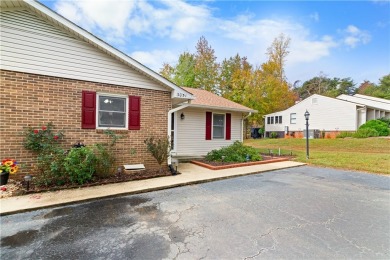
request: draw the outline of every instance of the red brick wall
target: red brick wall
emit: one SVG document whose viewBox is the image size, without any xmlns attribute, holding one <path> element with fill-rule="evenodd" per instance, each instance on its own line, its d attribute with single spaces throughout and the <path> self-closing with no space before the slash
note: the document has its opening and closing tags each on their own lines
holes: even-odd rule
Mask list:
<svg viewBox="0 0 390 260">
<path fill-rule="evenodd" d="M 9 71 L 0 70 L 0 158 L 10 157 L 26 165 L 19 173 L 23 174 L 27 172 L 34 161 L 34 154 L 26 150 L 23 146 L 23 129 L 28 126 L 39 128 L 49 122 L 54 123 L 55 131 L 62 130 L 65 136 L 64 147 L 69 148 L 76 142 L 80 140 L 88 145 L 104 141 L 106 137 L 102 130 L 88 129 L 81 129 L 81 112 L 82 90 L 86 90 L 116 94 L 135 95 L 141 97 L 141 130 L 128 130 L 114 131 L 126 136 L 117 143 L 116 153 L 118 160 L 118 165 L 127 164 L 144 163 L 145 167 L 150 169 L 159 167 L 156 161 L 147 151 L 143 141 L 150 136 L 161 137 L 167 137 L 167 114 L 171 107 L 170 92 L 133 88 L 122 86 L 76 80 Z M 131 148 L 135 148 L 136 154 L 131 154 Z"/>
</svg>

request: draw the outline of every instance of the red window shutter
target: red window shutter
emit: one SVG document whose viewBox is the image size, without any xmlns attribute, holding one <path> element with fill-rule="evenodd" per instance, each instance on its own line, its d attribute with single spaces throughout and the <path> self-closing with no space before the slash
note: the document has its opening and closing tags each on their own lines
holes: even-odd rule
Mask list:
<svg viewBox="0 0 390 260">
<path fill-rule="evenodd" d="M 206 140 L 211 140 L 212 126 L 212 112 L 206 112 Z"/>
<path fill-rule="evenodd" d="M 226 115 L 226 140 L 231 140 L 231 115 L 232 114 L 228 113 Z"/>
<path fill-rule="evenodd" d="M 128 126 L 129 130 L 140 130 L 140 114 L 141 102 L 141 98 L 138 96 L 129 96 L 129 111 Z"/>
<path fill-rule="evenodd" d="M 90 91 L 84 91 L 83 89 L 82 94 L 82 129 L 95 129 L 96 127 L 96 92 Z"/>
</svg>

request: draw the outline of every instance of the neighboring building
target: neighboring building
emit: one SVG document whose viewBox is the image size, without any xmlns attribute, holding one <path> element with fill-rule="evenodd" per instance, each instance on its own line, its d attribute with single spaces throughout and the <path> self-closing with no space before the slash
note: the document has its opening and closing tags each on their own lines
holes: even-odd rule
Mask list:
<svg viewBox="0 0 390 260">
<path fill-rule="evenodd" d="M 309 125 L 309 137 L 318 136 L 320 132 L 324 133 L 344 131 L 355 131 L 368 120 L 382 118 L 380 117 L 390 118 L 390 102 L 387 100 L 360 95 L 349 96 L 345 95 L 341 95 L 336 98 L 332 98 L 315 94 L 283 111 L 265 115 L 265 136 L 269 137 L 272 132 L 276 132 L 279 137 L 292 136 L 303 136 L 302 134 L 305 130 L 306 121 L 304 115 L 306 110 L 310 112 Z"/>
<path fill-rule="evenodd" d="M 218 149 L 222 146 L 227 146 L 231 144 L 235 141 L 243 141 L 243 120 L 251 113 L 256 111 L 201 89 L 183 88 L 187 91 L 193 94 L 196 98 L 187 104 L 182 104 L 172 116 L 172 123 L 173 148 L 172 155 L 182 157 L 201 156 L 214 149 Z"/>
<path fill-rule="evenodd" d="M 353 95 L 353 96 L 343 94 L 337 97 L 337 99 L 339 99 L 356 103 L 364 105 L 366 109 L 361 112 L 360 116 L 364 119 L 365 117 L 365 121 L 382 118 L 390 118 L 390 100 L 383 99 L 364 95 L 358 94 Z"/>
<path fill-rule="evenodd" d="M 57 130 L 62 130 L 65 135 L 65 145 L 69 147 L 79 140 L 89 145 L 106 140 L 103 129 L 110 129 L 125 137 L 117 143 L 118 164 L 142 163 L 148 168 L 158 168 L 157 162 L 147 151 L 143 140 L 149 137 L 164 138 L 172 133 L 175 147 L 175 154 L 204 154 L 210 150 L 242 139 L 242 117 L 253 110 L 238 105 L 232 102 L 218 103 L 220 99 L 211 93 L 181 88 L 59 15 L 37 1 L 24 1 L 1 1 L 0 30 L 1 34 L 0 47 L 1 62 L 0 69 L 0 158 L 14 158 L 29 167 L 34 162 L 32 153 L 23 148 L 23 128 L 30 126 L 41 126 L 51 121 Z M 206 96 L 211 97 L 211 103 L 199 102 Z M 190 92 L 199 95 L 199 100 L 190 103 L 195 97 Z M 180 119 L 181 112 L 185 115 L 185 119 Z M 136 153 L 131 153 L 134 148 Z"/>
</svg>

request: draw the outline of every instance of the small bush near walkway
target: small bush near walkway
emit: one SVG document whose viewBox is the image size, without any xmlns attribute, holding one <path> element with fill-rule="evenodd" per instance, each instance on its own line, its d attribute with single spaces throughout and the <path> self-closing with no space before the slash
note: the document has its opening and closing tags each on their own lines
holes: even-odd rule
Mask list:
<svg viewBox="0 0 390 260">
<path fill-rule="evenodd" d="M 213 150 L 207 154 L 205 158 L 207 162 L 208 161 L 214 161 L 235 162 L 259 161 L 263 159 L 262 158 L 258 151 L 254 148 L 249 146 L 242 145 L 244 144 L 236 140 L 232 145 L 218 149 L 219 150 Z"/>
<path fill-rule="evenodd" d="M 169 138 L 169 137 L 162 138 L 160 139 L 152 137 L 148 138 L 144 140 L 145 145 L 146 143 L 147 149 L 156 160 L 160 166 L 160 173 L 162 170 L 162 164 L 167 161 L 171 148 L 171 144 Z"/>
<path fill-rule="evenodd" d="M 34 166 L 33 171 L 35 175 L 34 182 L 36 186 L 51 186 L 55 185 L 60 186 L 71 183 L 80 185 L 88 182 L 95 178 L 99 178 L 106 177 L 114 173 L 116 159 L 113 148 L 120 137 L 108 129 L 104 132 L 111 140 L 106 143 L 102 143 L 87 147 L 83 145 L 78 145 L 68 150 L 61 147 L 61 142 L 64 136 L 62 132 L 55 133 L 53 124 L 50 123 L 40 129 L 29 128 L 25 130 L 24 134 L 25 138 L 24 143 L 25 148 L 36 153 L 37 157 L 37 162 Z"/>
</svg>

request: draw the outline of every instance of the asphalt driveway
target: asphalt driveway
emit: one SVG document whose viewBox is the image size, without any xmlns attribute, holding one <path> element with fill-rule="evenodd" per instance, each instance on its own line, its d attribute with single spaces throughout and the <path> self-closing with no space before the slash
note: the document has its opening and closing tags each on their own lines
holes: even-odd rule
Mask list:
<svg viewBox="0 0 390 260">
<path fill-rule="evenodd" d="M 385 176 L 311 167 L 305 166 L 213 182 L 141 194 L 30 212 L 1 217 L 1 259 L 221 259 L 282 258 L 291 259 L 333 259 L 337 258 L 390 259 L 390 178 Z"/>
</svg>

